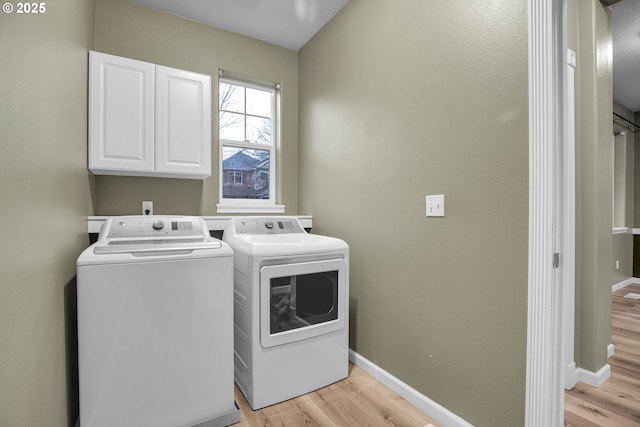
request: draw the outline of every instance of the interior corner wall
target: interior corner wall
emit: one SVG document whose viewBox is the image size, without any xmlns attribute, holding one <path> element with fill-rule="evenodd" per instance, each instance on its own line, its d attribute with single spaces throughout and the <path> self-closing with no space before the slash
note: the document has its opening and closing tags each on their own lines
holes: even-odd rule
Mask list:
<svg viewBox="0 0 640 427">
<path fill-rule="evenodd" d="M 351 0 L 299 53 L 300 93 L 299 201 L 301 213 L 314 214 L 314 232 L 341 237 L 350 244 L 350 345 L 354 350 L 462 418 L 477 426 L 518 425 L 524 424 L 526 368 L 528 227 L 528 114 L 527 15 L 526 2 L 505 2 L 453 0 L 405 0 L 402 7 L 385 0 Z M 445 194 L 445 218 L 425 217 L 425 196 L 429 194 Z"/>
<path fill-rule="evenodd" d="M 298 52 L 215 28 L 190 20 L 122 0 L 96 0 L 95 50 L 106 53 L 200 73 L 212 76 L 212 104 L 217 105 L 218 69 L 225 69 L 263 80 L 280 83 L 282 113 L 279 154 L 276 164 L 278 172 L 277 203 L 285 205 L 286 214 L 297 214 L 298 180 L 297 172 L 298 124 Z M 217 108 L 212 108 L 212 171 L 212 175 L 204 180 L 116 176 L 96 176 L 94 196 L 96 215 L 117 215 L 140 214 L 142 200 L 153 200 L 155 214 L 216 215 L 216 205 L 219 201 L 219 163 L 217 119 Z"/>
<path fill-rule="evenodd" d="M 0 242 L 0 426 L 12 427 L 33 426 L 73 426 L 77 415 L 77 386 L 74 312 L 76 259 L 88 243 L 86 217 L 92 214 L 89 175 L 87 169 L 87 106 L 88 50 L 93 47 L 94 2 L 85 0 L 58 0 L 44 3 L 46 9 L 37 14 L 17 14 L 15 1 L 13 12 L 0 15 L 0 180 L 2 235 Z"/>
<path fill-rule="evenodd" d="M 614 279 L 612 272 L 613 259 L 612 212 L 612 115 L 613 111 L 611 45 L 611 22 L 610 11 L 597 0 L 569 0 L 567 4 L 568 24 L 567 43 L 577 53 L 576 84 L 576 253 L 576 311 L 575 358 L 578 367 L 596 373 L 607 363 L 607 350 L 611 337 L 611 289 Z"/>
</svg>

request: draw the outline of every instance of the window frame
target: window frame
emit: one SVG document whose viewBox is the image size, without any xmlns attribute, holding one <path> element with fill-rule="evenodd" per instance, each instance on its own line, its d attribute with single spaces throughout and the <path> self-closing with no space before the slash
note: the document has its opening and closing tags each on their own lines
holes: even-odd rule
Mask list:
<svg viewBox="0 0 640 427">
<path fill-rule="evenodd" d="M 253 82 L 234 76 L 226 76 L 224 72 L 220 70 L 217 88 L 218 92 L 217 101 L 217 107 L 218 113 L 217 117 L 219 158 L 219 200 L 217 207 L 217 213 L 284 213 L 284 205 L 277 205 L 277 184 L 278 180 L 277 169 L 279 128 L 278 109 L 279 84 L 271 83 Z M 271 144 L 256 143 L 248 141 L 238 141 L 220 138 L 220 118 L 221 114 L 220 103 L 220 87 L 222 83 L 258 90 L 271 92 Z M 223 152 L 225 148 L 242 148 L 269 151 L 269 199 L 255 199 L 223 198 L 223 188 L 225 181 L 225 175 L 223 167 Z M 247 113 L 246 101 L 243 114 L 245 118 L 245 132 L 246 130 L 246 117 L 258 117 Z"/>
</svg>

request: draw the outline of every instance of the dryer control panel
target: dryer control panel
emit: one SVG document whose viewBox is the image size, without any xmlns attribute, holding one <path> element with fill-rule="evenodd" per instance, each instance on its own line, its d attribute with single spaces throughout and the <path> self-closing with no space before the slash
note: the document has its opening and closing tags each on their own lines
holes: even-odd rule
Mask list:
<svg viewBox="0 0 640 427">
<path fill-rule="evenodd" d="M 235 219 L 235 231 L 237 235 L 246 234 L 260 235 L 265 234 L 281 234 L 302 233 L 306 233 L 297 218 L 285 217 L 260 217 L 252 218 L 241 218 Z"/>
</svg>

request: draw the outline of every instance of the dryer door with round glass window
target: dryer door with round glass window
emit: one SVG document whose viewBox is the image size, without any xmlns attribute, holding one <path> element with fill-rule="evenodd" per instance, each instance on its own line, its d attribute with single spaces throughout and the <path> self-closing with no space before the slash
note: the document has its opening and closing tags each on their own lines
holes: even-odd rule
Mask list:
<svg viewBox="0 0 640 427">
<path fill-rule="evenodd" d="M 346 262 L 342 259 L 267 266 L 260 268 L 260 328 L 261 344 L 263 348 L 290 343 L 339 330 L 345 327 L 346 281 Z"/>
</svg>

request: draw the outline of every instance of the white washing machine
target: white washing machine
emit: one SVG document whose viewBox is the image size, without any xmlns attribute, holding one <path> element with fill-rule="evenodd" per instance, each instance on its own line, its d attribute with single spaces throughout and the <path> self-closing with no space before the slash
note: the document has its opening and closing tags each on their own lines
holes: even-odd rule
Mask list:
<svg viewBox="0 0 640 427">
<path fill-rule="evenodd" d="M 107 426 L 132 427 L 225 426 L 240 420 L 240 414 L 234 402 L 233 376 L 233 253 L 228 245 L 210 236 L 204 219 L 197 217 L 167 216 L 132 216 L 107 218 L 101 229 L 97 242 L 85 250 L 77 260 L 78 351 L 80 405 L 79 422 L 81 427 Z"/>
<path fill-rule="evenodd" d="M 336 382 L 348 376 L 348 334 L 349 246 L 340 239 L 306 233 L 296 217 L 238 217 L 230 220 L 222 237 L 234 250 L 234 323 L 235 327 L 234 344 L 235 353 L 234 374 L 236 383 L 254 410 L 290 399 Z"/>
</svg>

